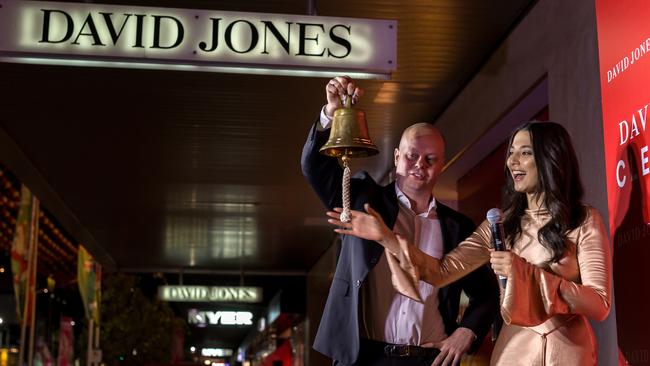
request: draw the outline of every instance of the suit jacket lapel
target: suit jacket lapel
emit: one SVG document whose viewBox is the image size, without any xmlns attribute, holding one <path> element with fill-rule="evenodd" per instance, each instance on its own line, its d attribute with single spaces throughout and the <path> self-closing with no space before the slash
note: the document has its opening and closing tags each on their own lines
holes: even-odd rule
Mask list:
<svg viewBox="0 0 650 366">
<path fill-rule="evenodd" d="M 382 191 L 375 202 L 370 202 L 371 207 L 377 211 L 382 217 L 387 226 L 392 229 L 396 222 L 399 208 L 398 207 L 394 183 L 378 188 Z M 373 244 L 370 245 L 371 257 L 375 257 L 377 258 L 382 255 L 384 248 L 379 244 L 373 241 L 366 241 Z"/>
<path fill-rule="evenodd" d="M 398 213 L 399 208 L 395 188 L 395 181 L 381 188 L 383 189 L 382 199 L 383 197 L 383 202 L 382 202 L 385 206 L 386 210 L 383 214 L 384 216 L 384 220 L 387 226 L 392 229 L 394 226 L 397 219 Z"/>
<path fill-rule="evenodd" d="M 440 221 L 443 243 L 444 253 L 448 253 L 455 247 L 459 240 L 458 235 L 459 224 L 448 216 L 448 208 L 437 201 L 436 211 Z"/>
</svg>

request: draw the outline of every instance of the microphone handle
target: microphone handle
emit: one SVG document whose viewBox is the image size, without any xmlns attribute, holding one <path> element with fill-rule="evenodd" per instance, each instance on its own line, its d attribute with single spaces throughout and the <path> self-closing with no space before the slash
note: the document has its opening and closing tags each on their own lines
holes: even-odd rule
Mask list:
<svg viewBox="0 0 650 366">
<path fill-rule="evenodd" d="M 504 236 L 503 225 L 499 223 L 496 223 L 491 225 L 492 240 L 494 247 L 495 250 L 500 251 L 504 251 L 505 249 L 504 245 L 503 244 Z"/>
<path fill-rule="evenodd" d="M 500 251 L 504 251 L 505 249 L 503 244 L 504 236 L 503 225 L 499 223 L 491 225 L 492 239 L 495 250 Z M 499 280 L 501 287 L 505 289 L 507 284 L 507 277 L 499 275 Z"/>
</svg>

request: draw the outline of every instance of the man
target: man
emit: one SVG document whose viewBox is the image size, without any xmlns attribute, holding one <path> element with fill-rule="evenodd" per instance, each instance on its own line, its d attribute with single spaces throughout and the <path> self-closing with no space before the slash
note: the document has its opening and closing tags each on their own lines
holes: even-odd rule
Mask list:
<svg viewBox="0 0 650 366">
<path fill-rule="evenodd" d="M 493 274 L 486 267 L 482 267 L 456 283 L 439 289 L 423 282 L 419 284 L 424 303 L 419 303 L 397 293 L 391 285 L 389 269 L 383 248 L 378 243 L 344 235 L 337 266 L 314 345 L 316 350 L 332 358 L 335 365 L 431 365 L 458 365 L 463 354 L 478 347 L 493 320 L 497 310 L 499 289 Z M 360 210 L 366 202 L 377 211 L 392 230 L 409 238 L 425 252 L 439 258 L 472 233 L 474 226 L 470 219 L 436 201 L 432 196 L 432 190 L 444 164 L 444 141 L 439 131 L 430 124 L 415 124 L 404 131 L 399 147 L 395 149 L 396 182 L 381 187 L 365 172 L 351 180 L 351 207 Z M 318 150 L 328 140 L 332 113 L 341 106 L 341 95 L 349 95 L 355 100 L 364 94 L 349 77 L 335 77 L 326 86 L 327 103 L 321 111 L 320 120 L 316 122 L 303 149 L 301 165 L 305 176 L 328 209 L 341 205 L 341 191 L 342 171 L 336 159 L 321 155 Z M 471 301 L 460 323 L 456 323 L 461 290 L 465 290 Z"/>
</svg>

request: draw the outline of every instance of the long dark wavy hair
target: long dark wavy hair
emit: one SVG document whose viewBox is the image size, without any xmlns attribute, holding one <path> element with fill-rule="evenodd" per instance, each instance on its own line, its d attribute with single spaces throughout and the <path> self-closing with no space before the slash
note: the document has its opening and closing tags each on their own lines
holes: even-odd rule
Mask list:
<svg viewBox="0 0 650 366">
<path fill-rule="evenodd" d="M 538 173 L 537 192 L 537 198 L 543 198 L 542 204 L 550 213 L 551 220 L 538 231 L 538 240 L 545 247 L 551 251 L 552 255 L 548 263 L 556 262 L 560 260 L 567 249 L 566 235 L 578 226 L 586 219 L 587 211 L 582 201 L 584 191 L 580 176 L 578 161 L 568 133 L 562 125 L 554 122 L 528 122 L 513 131 L 509 139 L 505 168 L 505 177 L 506 181 L 503 198 L 503 207 L 505 212 L 504 231 L 510 245 L 521 235 L 521 219 L 528 207 L 526 193 L 514 191 L 513 179 L 507 166 L 507 159 L 511 145 L 516 134 L 521 131 L 528 131 L 531 136 L 534 157 Z"/>
</svg>

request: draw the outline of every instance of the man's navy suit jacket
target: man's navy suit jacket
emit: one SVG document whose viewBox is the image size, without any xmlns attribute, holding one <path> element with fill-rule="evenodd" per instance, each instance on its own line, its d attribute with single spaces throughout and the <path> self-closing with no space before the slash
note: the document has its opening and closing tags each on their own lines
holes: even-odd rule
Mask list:
<svg viewBox="0 0 650 366">
<path fill-rule="evenodd" d="M 352 236 L 344 236 L 333 280 L 314 344 L 314 349 L 345 365 L 353 364 L 358 357 L 360 344 L 359 327 L 359 293 L 368 273 L 378 261 L 384 252 L 383 247 L 377 243 Z M 478 336 L 471 350 L 475 350 L 485 336 L 498 310 L 499 289 L 494 274 L 485 265 L 464 278 L 439 290 L 439 310 L 444 321 L 446 334 L 451 335 L 459 325 L 470 329 Z M 318 150 L 328 139 L 330 131 L 318 131 L 315 124 L 312 128 L 303 149 L 301 163 L 303 173 L 328 210 L 341 205 L 341 193 L 342 171 L 337 159 L 321 155 Z M 365 203 L 369 203 L 382 217 L 389 228 L 394 226 L 399 211 L 394 183 L 384 186 L 378 185 L 366 172 L 351 178 L 351 209 L 362 210 Z M 470 235 L 476 227 L 469 218 L 438 202 L 436 202 L 436 211 L 441 224 L 444 252 L 449 252 L 461 241 Z M 465 290 L 471 301 L 461 321 L 457 323 L 461 290 Z M 391 286 L 390 278 L 386 278 L 386 286 Z"/>
</svg>

